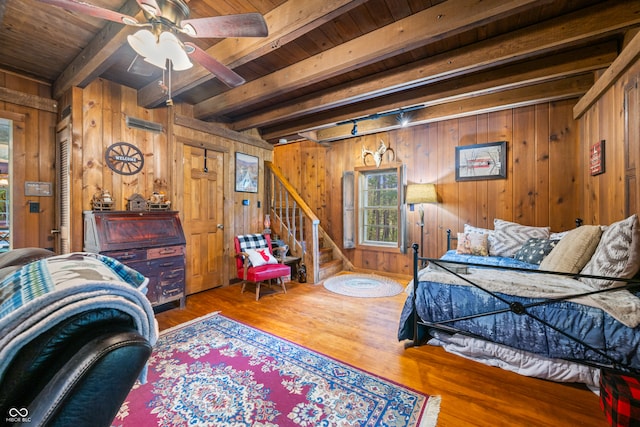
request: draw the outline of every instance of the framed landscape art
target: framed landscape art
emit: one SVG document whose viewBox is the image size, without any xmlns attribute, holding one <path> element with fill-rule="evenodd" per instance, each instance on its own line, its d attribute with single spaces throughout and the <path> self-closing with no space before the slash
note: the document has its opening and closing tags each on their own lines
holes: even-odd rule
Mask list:
<svg viewBox="0 0 640 427">
<path fill-rule="evenodd" d="M 235 165 L 235 192 L 242 192 L 257 193 L 258 191 L 259 158 L 258 157 L 238 152 L 236 152 Z"/>
</svg>

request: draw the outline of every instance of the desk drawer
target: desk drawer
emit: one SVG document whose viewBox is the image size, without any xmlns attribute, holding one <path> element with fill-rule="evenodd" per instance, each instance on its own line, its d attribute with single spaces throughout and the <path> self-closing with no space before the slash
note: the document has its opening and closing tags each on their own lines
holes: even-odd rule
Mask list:
<svg viewBox="0 0 640 427">
<path fill-rule="evenodd" d="M 154 259 L 167 257 L 174 256 L 183 256 L 185 253 L 185 247 L 180 245 L 175 246 L 171 246 L 159 248 L 152 248 L 147 250 L 147 259 Z"/>
<path fill-rule="evenodd" d="M 184 269 L 178 269 L 169 271 L 161 272 L 159 276 L 159 280 L 156 291 L 157 299 L 159 304 L 178 299 L 184 297 L 185 289 L 185 276 Z"/>
<path fill-rule="evenodd" d="M 105 252 L 104 255 L 111 257 L 125 264 L 132 262 L 144 260 L 147 258 L 147 250 L 141 249 L 134 249 L 130 250 L 117 251 L 109 252 Z"/>
</svg>

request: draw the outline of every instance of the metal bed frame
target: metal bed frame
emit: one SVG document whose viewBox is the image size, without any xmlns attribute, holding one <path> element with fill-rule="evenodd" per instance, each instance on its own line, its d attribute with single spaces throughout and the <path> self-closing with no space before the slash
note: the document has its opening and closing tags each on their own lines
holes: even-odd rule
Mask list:
<svg viewBox="0 0 640 427">
<path fill-rule="evenodd" d="M 558 302 L 571 300 L 580 297 L 626 289 L 632 292 L 640 292 L 640 276 L 632 279 L 622 279 L 609 277 L 526 269 L 514 267 L 494 267 L 481 264 L 437 259 L 418 256 L 419 245 L 415 242 L 412 246 L 413 252 L 413 284 L 412 303 L 413 325 L 413 340 L 405 345 L 405 348 L 422 345 L 419 338 L 419 326 L 437 330 L 450 334 L 458 333 L 487 341 L 490 339 L 448 325 L 454 322 L 509 312 L 519 315 L 526 315 L 601 356 L 612 363 L 608 365 L 589 361 L 574 359 L 564 359 L 576 363 L 628 374 L 640 375 L 640 369 L 628 366 L 602 351 L 584 342 L 580 337 L 576 337 L 558 328 L 528 311 L 532 307 L 550 305 Z M 484 288 L 449 268 L 453 264 L 470 267 L 493 268 L 505 271 L 521 271 L 534 274 L 552 274 L 577 278 L 613 279 L 617 282 L 625 282 L 624 286 L 581 293 L 560 298 L 548 299 L 527 304 L 523 304 L 519 302 L 510 302 L 501 296 Z M 506 308 L 498 310 L 433 322 L 420 319 L 416 307 L 419 265 L 423 265 L 424 262 L 432 263 L 469 284 L 506 304 Z M 449 238 L 446 246 L 450 246 Z M 447 231 L 450 239 L 450 230 Z"/>
</svg>

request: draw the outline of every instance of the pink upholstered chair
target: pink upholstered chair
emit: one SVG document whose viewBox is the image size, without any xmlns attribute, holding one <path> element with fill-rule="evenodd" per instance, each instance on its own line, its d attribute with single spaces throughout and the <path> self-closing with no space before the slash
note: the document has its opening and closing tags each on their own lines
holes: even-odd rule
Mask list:
<svg viewBox="0 0 640 427">
<path fill-rule="evenodd" d="M 274 257 L 274 252 L 269 234 L 249 234 L 234 237 L 236 257 L 237 273 L 237 277 L 243 280 L 241 293 L 245 291 L 246 282 L 254 283 L 256 288 L 256 302 L 260 296 L 260 285 L 264 282 L 269 281 L 269 283 L 275 280 L 277 284 L 281 286 L 285 294 L 286 292 L 284 277 L 291 275 L 291 268 L 283 263 L 284 257 L 288 248 L 284 247 L 280 247 L 276 248 L 277 257 Z"/>
</svg>

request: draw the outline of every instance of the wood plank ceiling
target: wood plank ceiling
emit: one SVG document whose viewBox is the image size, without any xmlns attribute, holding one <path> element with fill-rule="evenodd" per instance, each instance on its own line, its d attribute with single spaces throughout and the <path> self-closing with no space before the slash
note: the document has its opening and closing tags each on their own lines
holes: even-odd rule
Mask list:
<svg viewBox="0 0 640 427">
<path fill-rule="evenodd" d="M 187 0 L 192 18 L 254 12 L 264 15 L 270 34 L 264 38 L 190 40 L 248 80 L 244 85 L 230 89 L 199 66 L 172 74 L 172 100 L 192 104 L 197 119 L 221 123 L 233 130 L 255 129 L 269 142 L 307 138 L 325 142 L 350 137 L 356 123 L 359 135 L 400 126 L 397 113 L 404 111 L 413 124 L 510 106 L 582 95 L 594 82 L 594 71 L 603 70 L 612 62 L 640 24 L 640 1 L 544 0 L 231 0 Z M 52 98 L 57 98 L 72 86 L 82 87 L 99 77 L 138 89 L 138 104 L 150 108 L 166 105 L 167 95 L 160 89 L 161 70 L 146 67 L 146 76 L 128 70 L 136 55 L 125 40 L 136 28 L 81 15 L 33 0 L 0 0 L 0 69 L 52 83 Z M 135 0 L 85 0 L 91 4 L 145 19 Z"/>
</svg>

